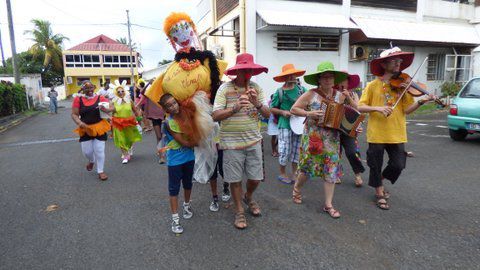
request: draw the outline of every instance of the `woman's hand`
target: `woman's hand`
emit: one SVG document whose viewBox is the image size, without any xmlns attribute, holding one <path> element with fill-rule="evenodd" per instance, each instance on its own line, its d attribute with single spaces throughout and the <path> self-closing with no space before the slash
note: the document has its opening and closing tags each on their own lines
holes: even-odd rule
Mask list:
<svg viewBox="0 0 480 270">
<path fill-rule="evenodd" d="M 286 118 L 290 118 L 292 115 L 290 111 L 283 110 L 281 114 L 282 116 Z"/>
<path fill-rule="evenodd" d="M 110 111 L 109 109 L 102 105 L 99 105 L 99 109 L 104 112 L 107 113 L 111 112 Z"/>
<path fill-rule="evenodd" d="M 79 128 L 86 129 L 88 127 L 86 123 L 85 125 L 85 123 L 81 121 L 78 125 Z"/>
<path fill-rule="evenodd" d="M 317 120 L 321 119 L 325 115 L 324 111 L 320 110 L 315 110 L 313 111 L 307 111 L 306 116 L 312 119 Z"/>
</svg>

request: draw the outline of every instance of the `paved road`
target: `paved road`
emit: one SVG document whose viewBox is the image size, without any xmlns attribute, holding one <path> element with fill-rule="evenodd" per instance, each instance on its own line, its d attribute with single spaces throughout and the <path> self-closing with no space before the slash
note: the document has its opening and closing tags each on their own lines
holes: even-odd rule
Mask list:
<svg viewBox="0 0 480 270">
<path fill-rule="evenodd" d="M 106 182 L 97 181 L 96 174 L 84 170 L 85 161 L 71 131 L 75 127 L 69 118 L 69 109 L 61 109 L 58 115 L 39 115 L 0 135 L 0 269 L 357 269 L 480 269 L 480 203 L 479 164 L 480 136 L 475 136 L 465 142 L 452 142 L 448 137 L 444 115 L 422 116 L 409 123 L 409 150 L 414 151 L 415 157 L 408 160 L 407 168 L 397 184 L 388 188 L 392 191 L 391 211 L 382 211 L 374 207 L 371 188 L 354 189 L 352 173 L 347 171 L 343 184 L 337 187 L 334 204 L 344 214 L 340 220 L 333 220 L 321 211 L 323 197 L 322 184 L 317 179 L 306 184 L 304 205 L 294 205 L 291 201 L 291 188 L 276 181 L 277 162 L 268 153 L 266 157 L 268 181 L 261 185 L 256 195 L 264 214 L 259 218 L 248 217 L 249 229 L 240 232 L 232 227 L 233 213 L 229 204 L 223 204 L 220 212 L 212 213 L 208 210 L 209 190 L 207 186 L 196 184 L 193 192 L 194 219 L 183 222 L 185 233 L 178 237 L 170 232 L 170 217 L 168 206 L 166 167 L 157 163 L 153 153 L 154 135 L 148 133 L 136 148 L 135 158 L 129 165 L 121 165 L 119 153 L 110 140 L 106 148 L 107 156 L 106 170 L 111 178 Z M 46 213 L 45 208 L 52 204 L 60 205 L 56 211 Z"/>
</svg>

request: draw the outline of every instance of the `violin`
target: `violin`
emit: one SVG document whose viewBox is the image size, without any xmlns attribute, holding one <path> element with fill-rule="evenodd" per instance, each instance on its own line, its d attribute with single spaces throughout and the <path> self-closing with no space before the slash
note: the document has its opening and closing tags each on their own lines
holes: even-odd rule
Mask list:
<svg viewBox="0 0 480 270">
<path fill-rule="evenodd" d="M 413 82 L 411 76 L 406 73 L 399 72 L 395 74 L 394 74 L 390 80 L 390 84 L 393 89 L 404 90 L 406 90 L 400 85 L 404 83 L 409 85 L 407 90 L 411 95 L 415 97 L 419 97 L 425 95 L 430 95 L 430 94 L 426 89 L 425 91 L 426 85 L 422 83 L 417 83 Z M 438 98 L 437 97 L 434 101 L 439 105 L 443 107 L 447 106 Z"/>
</svg>

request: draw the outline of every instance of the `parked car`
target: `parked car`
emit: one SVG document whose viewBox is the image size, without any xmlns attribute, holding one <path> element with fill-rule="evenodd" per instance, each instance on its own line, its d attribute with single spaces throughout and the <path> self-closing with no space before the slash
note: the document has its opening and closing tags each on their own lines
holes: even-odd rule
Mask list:
<svg viewBox="0 0 480 270">
<path fill-rule="evenodd" d="M 451 138 L 456 141 L 464 140 L 468 134 L 480 133 L 480 77 L 478 78 L 473 78 L 465 84 L 453 101 L 451 102 L 448 118 L 449 133 Z"/>
</svg>

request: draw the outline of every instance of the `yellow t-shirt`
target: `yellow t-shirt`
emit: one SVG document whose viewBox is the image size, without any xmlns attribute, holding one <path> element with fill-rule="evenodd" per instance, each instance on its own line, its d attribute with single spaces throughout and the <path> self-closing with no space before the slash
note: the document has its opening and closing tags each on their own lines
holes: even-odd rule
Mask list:
<svg viewBox="0 0 480 270">
<path fill-rule="evenodd" d="M 382 143 L 386 144 L 391 143 L 407 143 L 406 122 L 406 115 L 405 110 L 414 103 L 414 99 L 410 94 L 406 93 L 395 108 L 390 116 L 386 117 L 381 112 L 370 112 L 369 115 L 367 127 L 367 142 L 372 143 Z M 394 104 L 401 93 L 401 92 L 392 91 L 389 84 L 385 84 L 378 78 L 367 84 L 367 85 L 363 92 L 359 103 L 360 105 L 377 106 L 385 106 L 388 104 Z"/>
</svg>

